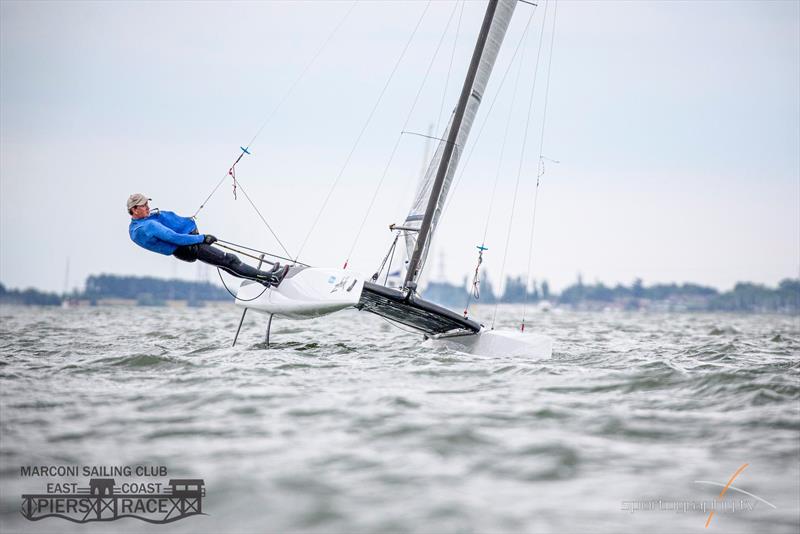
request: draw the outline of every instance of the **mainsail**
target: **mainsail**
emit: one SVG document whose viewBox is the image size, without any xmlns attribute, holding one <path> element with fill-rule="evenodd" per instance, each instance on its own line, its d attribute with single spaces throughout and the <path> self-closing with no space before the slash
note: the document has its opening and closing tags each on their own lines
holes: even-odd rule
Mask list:
<svg viewBox="0 0 800 534">
<path fill-rule="evenodd" d="M 498 0 L 485 45 L 482 52 L 473 84 L 457 133 L 441 190 L 438 195 L 427 236 L 422 236 L 424 241 L 415 270 L 417 279 L 427 256 L 432 238 L 445 203 L 461 154 L 466 143 L 500 48 L 518 0 Z M 434 184 L 443 159 L 456 115 L 454 110 L 451 116 L 424 177 L 420 183 L 413 203 L 403 225 L 404 229 L 413 229 L 404 233 L 408 258 L 412 258 L 425 214 L 432 196 L 438 193 L 434 189 Z"/>
</svg>

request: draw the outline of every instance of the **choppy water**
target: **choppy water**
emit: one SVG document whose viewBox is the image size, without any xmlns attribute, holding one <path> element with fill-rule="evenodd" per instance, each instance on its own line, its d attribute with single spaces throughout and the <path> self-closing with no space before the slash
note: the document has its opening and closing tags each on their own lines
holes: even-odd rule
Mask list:
<svg viewBox="0 0 800 534">
<path fill-rule="evenodd" d="M 553 313 L 536 315 L 532 322 L 555 339 L 553 359 L 543 362 L 514 358 L 486 358 L 419 347 L 419 338 L 394 329 L 377 317 L 353 311 L 307 322 L 275 321 L 270 349 L 262 343 L 264 318 L 254 314 L 245 324 L 240 346 L 229 347 L 240 313 L 233 307 L 194 309 L 103 308 L 66 310 L 2 307 L 0 331 L 0 528 L 1 532 L 106 531 L 187 532 L 531 532 L 677 532 L 797 532 L 800 527 L 800 327 L 799 317 L 691 314 Z M 20 477 L 20 465 L 166 465 L 172 478 L 204 478 L 207 488 L 203 515 L 154 526 L 130 518 L 103 524 L 78 525 L 54 518 L 31 523 L 20 516 L 21 494 L 42 491 L 45 480 Z M 774 508 L 731 490 L 730 496 L 755 502 L 755 510 L 718 513 L 706 531 L 707 511 L 633 510 L 632 502 L 713 502 L 721 488 L 695 481 L 725 482 L 744 463 L 748 463 L 733 485 L 769 502 Z M 513 325 L 520 310 L 501 307 L 499 323 Z"/>
</svg>

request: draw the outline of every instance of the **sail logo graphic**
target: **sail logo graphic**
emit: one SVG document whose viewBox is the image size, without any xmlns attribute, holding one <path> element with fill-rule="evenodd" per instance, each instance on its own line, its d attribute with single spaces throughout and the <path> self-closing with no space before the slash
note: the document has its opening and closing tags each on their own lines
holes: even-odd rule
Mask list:
<svg viewBox="0 0 800 534">
<path fill-rule="evenodd" d="M 106 522 L 124 518 L 132 518 L 155 524 L 169 523 L 196 515 L 203 515 L 202 501 L 206 493 L 204 479 L 169 479 L 168 483 L 161 482 L 125 482 L 118 485 L 114 478 L 90 478 L 88 487 L 80 487 L 74 482 L 47 483 L 45 493 L 22 494 L 21 514 L 30 521 L 37 521 L 48 518 L 60 518 L 77 523 Z"/>
<path fill-rule="evenodd" d="M 349 285 L 347 285 L 350 280 L 350 276 L 344 276 L 339 282 L 335 284 L 330 293 L 336 292 L 340 290 L 344 290 L 347 292 L 351 291 L 358 281 L 355 277 Z M 328 281 L 329 284 L 333 284 L 336 280 L 336 276 L 331 276 Z"/>
</svg>

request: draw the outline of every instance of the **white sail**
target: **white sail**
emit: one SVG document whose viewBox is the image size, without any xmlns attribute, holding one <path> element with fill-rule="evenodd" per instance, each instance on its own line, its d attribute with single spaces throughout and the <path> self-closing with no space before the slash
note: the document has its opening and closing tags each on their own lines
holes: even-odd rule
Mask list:
<svg viewBox="0 0 800 534">
<path fill-rule="evenodd" d="M 442 211 L 461 155 L 471 129 L 491 73 L 516 5 L 517 0 L 499 0 L 471 92 L 456 139 L 456 145 L 447 169 L 442 190 L 437 202 L 432 221 L 430 235 L 425 244 L 419 264 L 424 265 L 437 224 Z M 451 117 L 434 154 L 423 180 L 419 184 L 414 201 L 403 225 L 406 228 L 420 228 L 429 200 L 431 192 L 446 144 L 453 118 L 452 112 Z M 404 232 L 408 257 L 412 256 L 416 244 L 417 232 Z"/>
</svg>

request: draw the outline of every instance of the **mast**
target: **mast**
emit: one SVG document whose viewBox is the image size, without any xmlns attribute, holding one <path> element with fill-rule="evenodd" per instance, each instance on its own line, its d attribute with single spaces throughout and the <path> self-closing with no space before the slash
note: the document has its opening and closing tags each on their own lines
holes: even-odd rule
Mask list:
<svg viewBox="0 0 800 534">
<path fill-rule="evenodd" d="M 498 0 L 489 0 L 485 15 L 458 103 L 455 110 L 442 156 L 420 228 L 418 233 L 414 250 L 408 266 L 405 280 L 402 286 L 413 291 L 416 289 L 416 282 L 419 272 L 421 258 L 427 242 L 430 236 L 431 225 L 444 182 L 453 153 L 463 117 L 473 86 L 497 7 Z"/>
</svg>

